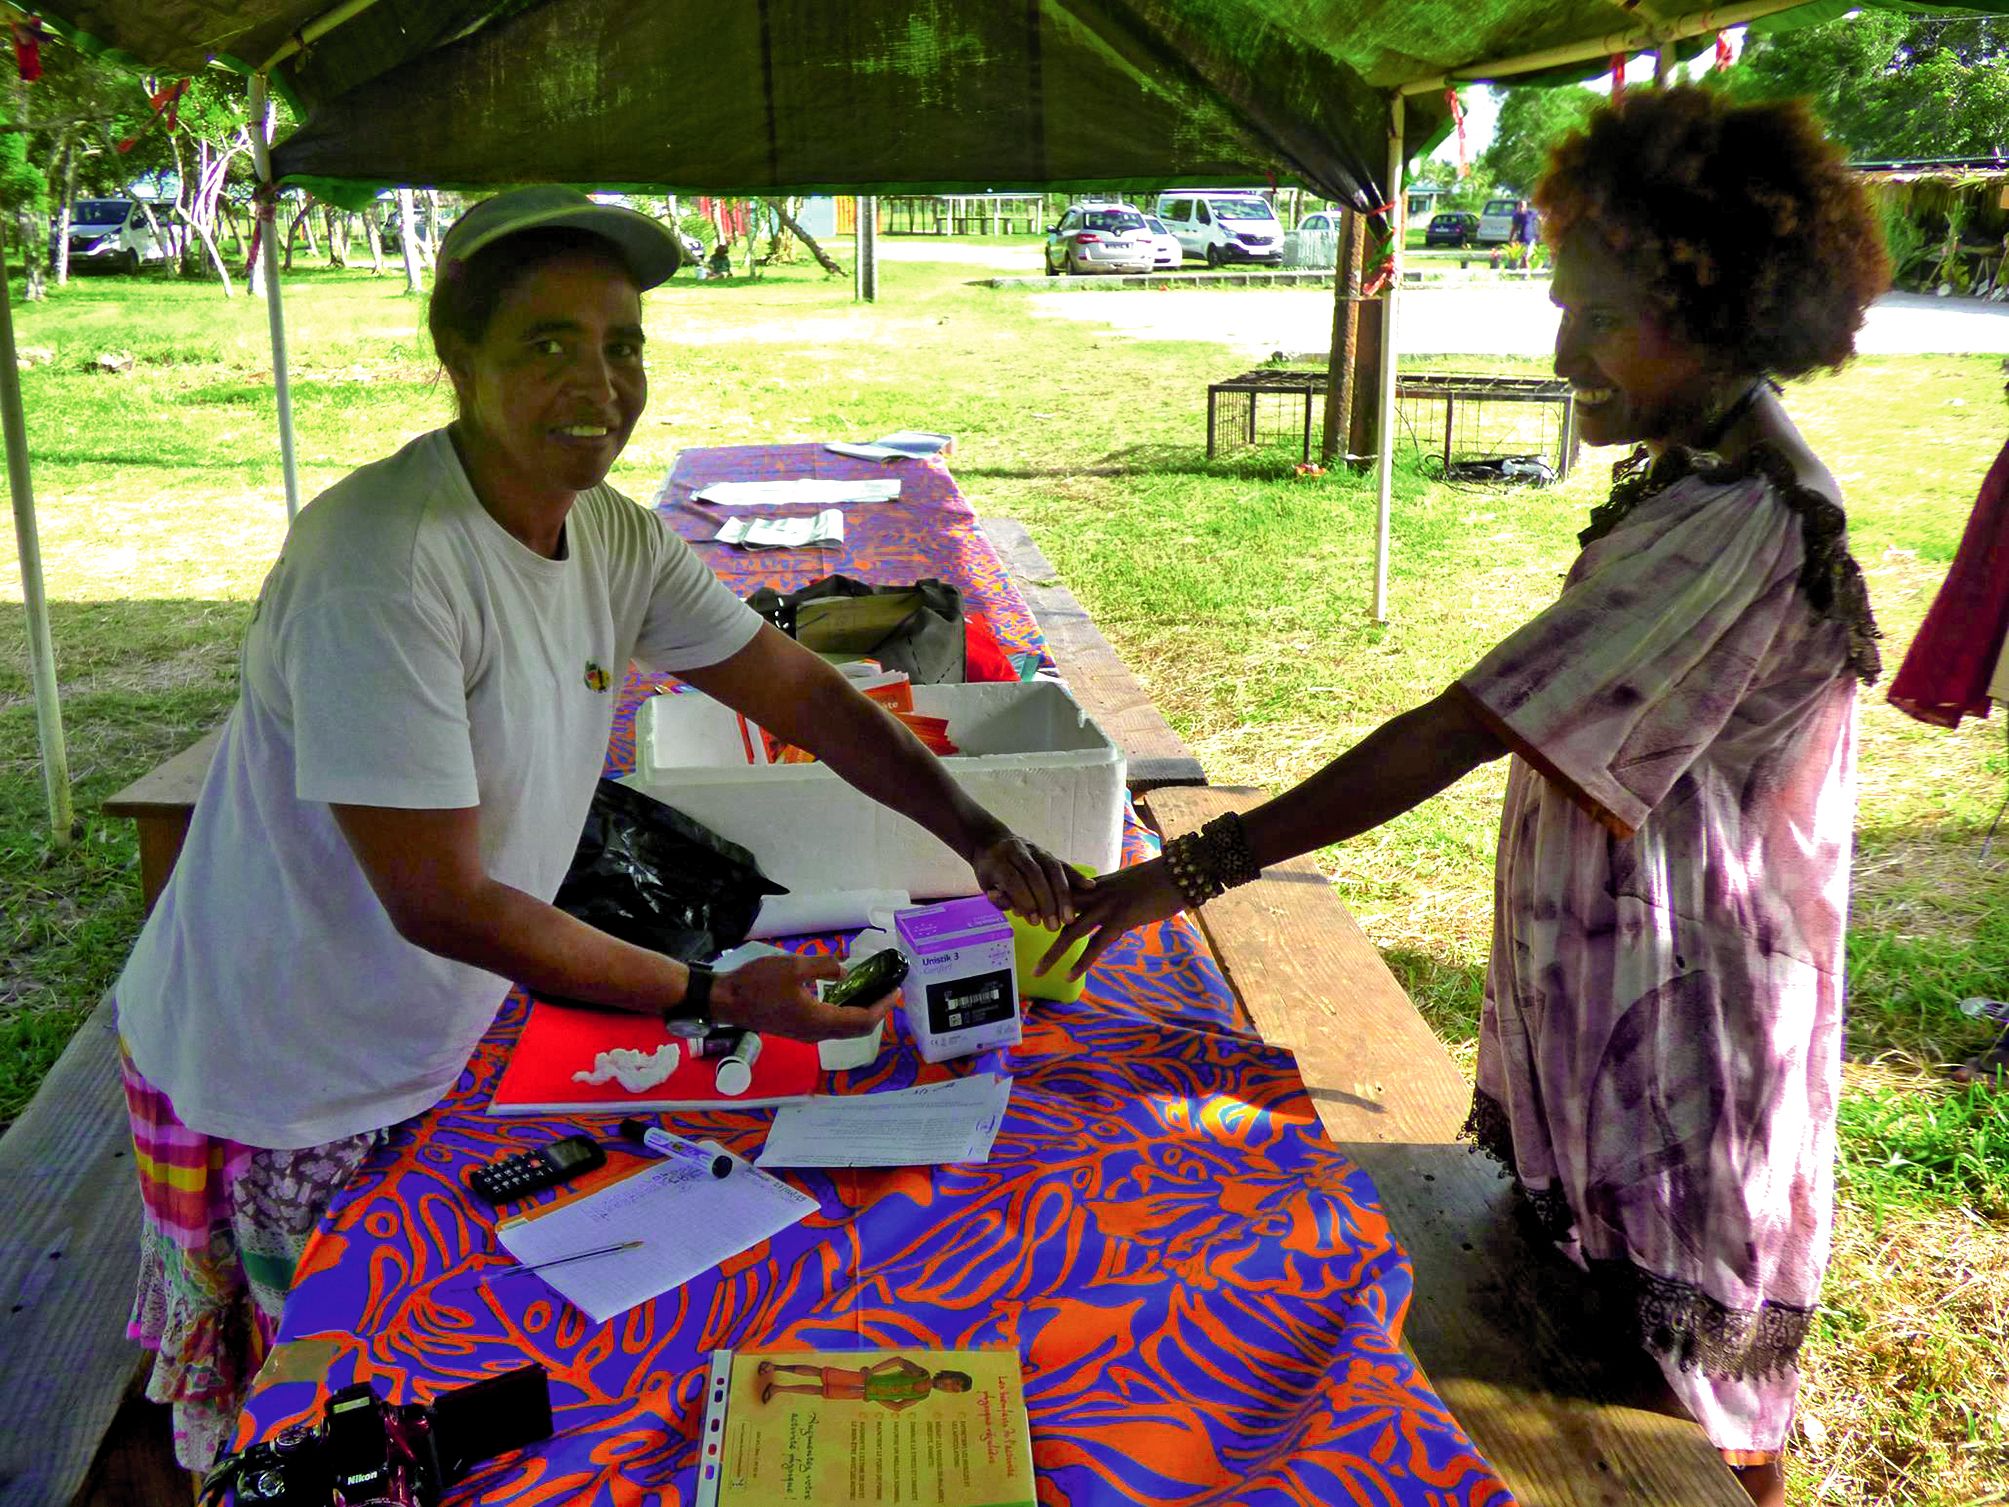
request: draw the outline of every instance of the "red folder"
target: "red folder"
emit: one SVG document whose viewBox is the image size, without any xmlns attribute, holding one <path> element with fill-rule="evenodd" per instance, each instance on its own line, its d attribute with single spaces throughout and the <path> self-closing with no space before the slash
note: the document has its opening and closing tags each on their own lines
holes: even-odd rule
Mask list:
<svg viewBox="0 0 2009 1507">
<path fill-rule="evenodd" d="M 626 1113 L 630 1111 L 762 1107 L 807 1097 L 821 1091 L 821 1071 L 816 1044 L 770 1035 L 752 1064 L 752 1084 L 737 1097 L 720 1094 L 714 1083 L 718 1059 L 699 1059 L 684 1049 L 675 1071 L 664 1082 L 637 1093 L 626 1090 L 616 1078 L 597 1085 L 574 1080 L 574 1073 L 591 1073 L 598 1053 L 620 1047 L 650 1052 L 671 1038 L 660 1021 L 631 1013 L 583 1009 L 535 1002 L 487 1111 L 491 1115 L 550 1113 Z"/>
</svg>

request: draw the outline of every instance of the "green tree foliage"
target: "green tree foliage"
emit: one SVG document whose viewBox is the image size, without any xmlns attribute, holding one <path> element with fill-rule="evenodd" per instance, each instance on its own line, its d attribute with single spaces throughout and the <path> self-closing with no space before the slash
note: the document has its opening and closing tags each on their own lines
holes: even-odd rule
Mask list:
<svg viewBox="0 0 2009 1507">
<path fill-rule="evenodd" d="M 0 211 L 13 215 L 38 213 L 45 207 L 48 185 L 43 172 L 30 162 L 27 135 L 19 130 L 0 133 Z"/>
<path fill-rule="evenodd" d="M 1867 10 L 1822 25 L 1766 32 L 1754 26 L 1741 57 L 1724 82 L 1734 97 L 1753 100 L 1804 97 L 1854 159 L 1864 161 L 1986 155 L 2009 150 L 2009 23 L 2000 18 L 1923 17 Z"/>
<path fill-rule="evenodd" d="M 1545 169 L 1549 150 L 1563 136 L 1580 127 L 1604 98 L 1588 89 L 1575 85 L 1553 88 L 1527 87 L 1505 89 L 1493 140 L 1478 163 L 1499 190 L 1528 194 Z"/>
</svg>

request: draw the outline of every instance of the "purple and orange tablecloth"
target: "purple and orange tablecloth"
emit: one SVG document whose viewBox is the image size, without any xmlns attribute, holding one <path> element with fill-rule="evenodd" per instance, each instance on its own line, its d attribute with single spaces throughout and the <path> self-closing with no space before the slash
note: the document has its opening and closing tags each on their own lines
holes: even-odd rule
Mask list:
<svg viewBox="0 0 2009 1507">
<path fill-rule="evenodd" d="M 716 1346 L 1016 1346 L 1022 1358 L 1042 1503 L 1331 1503 L 1495 1507 L 1512 1499 L 1399 1347 L 1411 1276 L 1366 1176 L 1326 1139 L 1290 1055 L 1249 1034 L 1212 960 L 1183 919 L 1130 936 L 1097 967 L 1080 1002 L 1035 1005 L 1018 1049 L 1009 1118 L 986 1165 L 787 1175 L 819 1200 L 819 1213 L 701 1279 L 603 1325 L 593 1325 L 533 1276 L 482 1287 L 475 1276 L 509 1264 L 493 1240 L 494 1212 L 463 1189 L 469 1171 L 498 1154 L 581 1128 L 609 1137 L 613 1125 L 586 1117 L 495 1119 L 482 1113 L 528 1007 L 514 994 L 446 1100 L 397 1131 L 340 1198 L 302 1263 L 274 1355 L 247 1408 L 243 1440 L 316 1413 L 329 1387 L 365 1378 L 399 1401 L 420 1397 L 537 1359 L 551 1371 L 557 1434 L 543 1447 L 484 1465 L 451 1499 L 458 1504 L 686 1504 L 692 1499 L 707 1355 Z M 741 595 L 762 583 L 788 589 L 835 570 L 884 583 L 935 575 L 958 584 L 1010 649 L 1040 648 L 1037 628 L 945 469 L 906 461 L 898 503 L 849 507 L 843 550 L 746 555 L 708 544 L 700 552 Z M 716 479 L 886 473 L 879 465 L 792 445 L 687 452 L 657 502 L 687 538 L 710 538 L 719 518 L 689 492 Z M 768 1111 L 675 1116 L 675 1126 L 756 1153 Z M 894 1032 L 865 1087 L 896 1087 L 954 1069 L 926 1068 Z M 631 675 L 608 761 L 610 773 L 631 766 L 634 706 L 653 684 Z M 1133 820 L 1125 844 L 1132 862 L 1155 845 Z"/>
</svg>

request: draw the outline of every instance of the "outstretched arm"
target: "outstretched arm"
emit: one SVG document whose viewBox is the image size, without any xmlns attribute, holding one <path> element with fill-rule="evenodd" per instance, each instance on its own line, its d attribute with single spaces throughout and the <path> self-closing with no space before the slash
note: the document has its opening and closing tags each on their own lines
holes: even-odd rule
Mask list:
<svg viewBox="0 0 2009 1507">
<path fill-rule="evenodd" d="M 1256 865 L 1267 866 L 1368 831 L 1442 791 L 1471 770 L 1508 752 L 1463 691 L 1454 687 L 1430 701 L 1396 717 L 1298 785 L 1241 817 Z M 1082 936 L 1092 939 L 1072 971 L 1077 978 L 1123 933 L 1180 911 L 1186 903 L 1162 858 L 1099 879 L 1094 890 L 1076 898 L 1077 917 L 1063 929 L 1040 966 L 1050 970 Z"/>
</svg>

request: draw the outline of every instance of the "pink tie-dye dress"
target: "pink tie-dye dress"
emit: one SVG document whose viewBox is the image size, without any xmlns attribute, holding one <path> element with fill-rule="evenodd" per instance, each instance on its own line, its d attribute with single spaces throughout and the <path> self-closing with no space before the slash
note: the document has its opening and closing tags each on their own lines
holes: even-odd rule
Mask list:
<svg viewBox="0 0 2009 1507">
<path fill-rule="evenodd" d="M 1796 484 L 1778 455 L 1762 450 L 1737 469 L 1678 452 L 1624 483 L 1597 516 L 1558 601 L 1487 655 L 1458 685 L 1514 752 L 1496 862 L 1496 908 L 1471 1133 L 1513 1171 L 1552 1237 L 1635 1308 L 1641 1340 L 1718 1447 L 1759 1457 L 1783 1446 L 1798 1381 L 1796 1363 L 1829 1252 L 1854 786 L 1855 682 L 1875 675 L 1874 627 L 1834 504 Z"/>
</svg>

